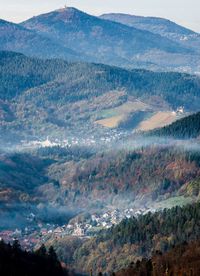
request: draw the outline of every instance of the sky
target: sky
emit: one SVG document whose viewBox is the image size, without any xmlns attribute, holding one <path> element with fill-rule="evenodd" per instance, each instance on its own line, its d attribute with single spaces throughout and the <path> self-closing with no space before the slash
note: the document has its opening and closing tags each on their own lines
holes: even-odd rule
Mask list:
<svg viewBox="0 0 200 276">
<path fill-rule="evenodd" d="M 146 16 L 154 16 L 167 18 L 178 23 L 195 31 L 200 32 L 200 0 L 0 0 L 0 18 L 17 23 L 27 19 L 33 16 L 48 12 L 57 9 L 61 8 L 65 6 L 75 7 L 91 14 L 95 15 L 99 15 L 103 13 L 116 12 L 126 13 L 130 14 Z"/>
</svg>

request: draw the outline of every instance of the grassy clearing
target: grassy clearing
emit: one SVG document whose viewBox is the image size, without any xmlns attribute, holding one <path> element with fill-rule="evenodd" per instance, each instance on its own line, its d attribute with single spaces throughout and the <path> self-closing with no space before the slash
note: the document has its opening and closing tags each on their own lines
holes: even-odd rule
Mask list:
<svg viewBox="0 0 200 276">
<path fill-rule="evenodd" d="M 120 116 L 116 116 L 109 118 L 105 119 L 96 121 L 96 123 L 101 125 L 105 127 L 111 128 L 115 128 L 118 127 L 119 123 L 124 120 L 124 116 L 122 115 L 118 115 Z"/>
<path fill-rule="evenodd" d="M 139 125 L 138 130 L 145 131 L 152 130 L 158 128 L 164 127 L 164 126 L 168 125 L 177 120 L 177 115 L 172 112 L 163 112 L 159 111 L 151 117 L 149 119 L 145 120 Z"/>
<path fill-rule="evenodd" d="M 156 203 L 156 208 L 160 208 L 162 209 L 167 208 L 171 208 L 177 206 L 183 206 L 189 204 L 193 202 L 193 199 L 190 197 L 178 196 L 176 197 L 172 197 L 166 200 Z"/>
<path fill-rule="evenodd" d="M 97 123 L 105 127 L 112 128 L 118 127 L 119 123 L 125 120 L 129 117 L 127 116 L 131 113 L 139 111 L 144 111 L 149 110 L 149 106 L 142 102 L 138 100 L 133 102 L 129 101 L 115 108 L 102 111 L 100 114 L 97 115 L 102 119 L 96 121 L 96 123 Z"/>
</svg>

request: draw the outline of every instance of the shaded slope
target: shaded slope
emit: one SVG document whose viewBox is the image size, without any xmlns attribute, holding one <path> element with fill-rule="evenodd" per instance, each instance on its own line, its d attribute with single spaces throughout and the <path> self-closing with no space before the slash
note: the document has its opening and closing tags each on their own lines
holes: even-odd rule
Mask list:
<svg viewBox="0 0 200 276">
<path fill-rule="evenodd" d="M 200 35 L 197 33 L 191 30 L 177 24 L 169 20 L 163 18 L 153 17 L 145 17 L 119 13 L 111 13 L 109 14 L 103 14 L 103 15 L 99 17 L 101 18 L 124 24 L 131 27 L 137 28 L 143 30 L 147 30 L 153 33 L 158 34 L 162 36 L 170 39 L 183 45 L 194 49 L 199 52 Z"/>
<path fill-rule="evenodd" d="M 31 56 L 46 57 L 61 57 L 66 58 L 72 60 L 76 60 L 81 58 L 72 50 L 62 46 L 61 44 L 46 37 L 39 35 L 33 31 L 27 29 L 17 24 L 2 20 L 0 20 L 0 50 L 13 51 L 20 52 Z"/>
<path fill-rule="evenodd" d="M 0 198 L 0 202 L 9 201 L 7 202 L 14 200 L 15 202 L 21 199 L 23 202 L 23 195 L 25 201 L 31 199 L 31 194 L 34 194 L 37 188 L 43 184 L 48 181 L 48 177 L 46 176 L 45 171 L 46 167 L 52 163 L 41 159 L 37 157 L 32 156 L 28 154 L 10 154 L 0 153 L 0 189 L 2 193 Z M 5 194 L 7 190 L 7 195 Z"/>
<path fill-rule="evenodd" d="M 5 51 L 1 51 L 0 54 L 0 98 L 3 100 L 8 100 L 20 95 L 27 90 L 31 88 L 37 87 L 54 80 L 60 75 L 62 75 L 68 67 L 69 65 L 66 61 L 56 60 L 44 60 L 36 58 L 29 58 L 23 55 L 18 53 Z"/>
<path fill-rule="evenodd" d="M 179 25 L 169 20 L 163 18 L 153 17 L 147 17 L 131 15 L 127 14 L 117 13 L 111 13 L 109 14 L 104 14 L 99 17 L 101 18 L 109 20 L 110 20 L 124 24 L 129 26 L 134 27 L 139 29 L 148 30 L 154 33 L 156 33 L 169 38 L 173 38 L 173 34 L 179 36 L 179 38 L 184 35 L 188 36 L 198 34 L 193 31 Z"/>
</svg>

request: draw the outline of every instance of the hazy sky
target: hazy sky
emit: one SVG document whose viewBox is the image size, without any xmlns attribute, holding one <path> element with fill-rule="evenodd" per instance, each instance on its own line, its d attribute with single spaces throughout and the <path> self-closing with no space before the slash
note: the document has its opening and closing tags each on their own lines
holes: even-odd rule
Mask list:
<svg viewBox="0 0 200 276">
<path fill-rule="evenodd" d="M 98 15 L 108 12 L 120 12 L 138 15 L 149 16 L 147 15 L 164 17 L 172 20 L 176 22 L 199 32 L 200 32 L 200 0 L 70 0 L 66 1 L 60 0 L 0 0 L 0 18 L 11 21 L 15 22 L 19 22 L 31 17 L 31 16 L 46 12 L 63 7 L 64 5 L 71 6 L 78 8 L 87 12 L 91 14 Z"/>
</svg>

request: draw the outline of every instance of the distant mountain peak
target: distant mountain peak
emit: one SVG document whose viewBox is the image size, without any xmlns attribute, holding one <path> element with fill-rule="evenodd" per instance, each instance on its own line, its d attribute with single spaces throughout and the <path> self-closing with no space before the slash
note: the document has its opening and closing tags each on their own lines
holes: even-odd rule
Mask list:
<svg viewBox="0 0 200 276">
<path fill-rule="evenodd" d="M 157 21 L 152 23 L 150 19 L 146 18 L 145 22 L 135 22 L 131 16 L 128 19 L 123 17 L 122 19 L 117 16 L 116 20 L 108 18 L 103 18 L 88 14 L 73 7 L 66 7 L 34 17 L 20 24 L 21 26 L 51 40 L 64 47 L 69 48 L 85 57 L 83 58 L 94 62 L 106 63 L 119 66 L 132 66 L 147 67 L 151 69 L 159 68 L 163 67 L 163 60 L 169 69 L 173 71 L 174 64 L 178 64 L 178 68 L 185 68 L 186 55 L 195 55 L 194 50 L 184 43 L 180 43 L 180 39 L 185 39 L 187 32 L 174 24 L 169 26 L 165 21 L 158 24 Z M 170 58 L 174 54 L 181 54 L 181 66 L 174 57 Z M 196 62 L 192 62 L 192 66 L 196 66 Z M 172 39 L 175 35 L 175 41 Z"/>
<path fill-rule="evenodd" d="M 71 15 L 71 17 L 82 16 L 88 16 L 86 13 L 76 8 L 72 7 L 64 7 L 66 8 L 60 9 L 58 11 L 59 13 L 70 17 Z"/>
<path fill-rule="evenodd" d="M 29 20 L 28 21 L 28 22 L 34 18 L 38 19 L 39 18 L 46 18 L 63 21 L 64 22 L 69 22 L 75 20 L 77 20 L 81 18 L 89 16 L 89 15 L 84 12 L 77 9 L 73 7 L 66 7 L 62 8 L 37 16 L 34 17 Z"/>
<path fill-rule="evenodd" d="M 65 8 L 61 8 L 56 11 L 63 12 L 76 13 L 76 12 L 80 13 L 78 12 L 82 13 L 83 12 L 77 9 L 78 8 L 70 7 L 63 7 Z"/>
</svg>

